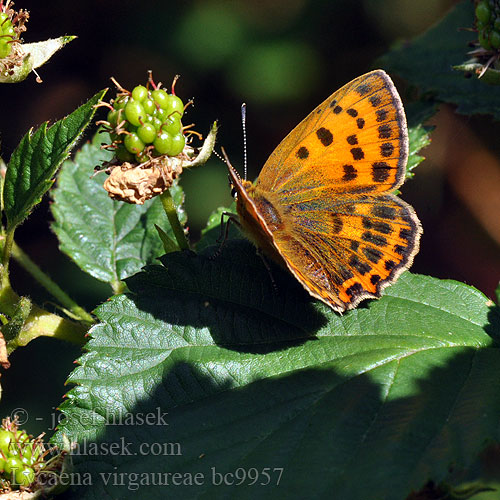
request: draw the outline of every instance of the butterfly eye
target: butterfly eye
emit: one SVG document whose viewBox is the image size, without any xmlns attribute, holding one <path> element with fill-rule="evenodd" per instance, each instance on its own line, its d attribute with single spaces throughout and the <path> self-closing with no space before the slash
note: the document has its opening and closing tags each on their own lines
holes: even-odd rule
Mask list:
<svg viewBox="0 0 500 500">
<path fill-rule="evenodd" d="M 231 191 L 231 197 L 234 199 L 236 199 L 237 195 L 237 191 L 232 181 L 231 176 L 228 175 L 228 181 L 229 187 Z"/>
</svg>

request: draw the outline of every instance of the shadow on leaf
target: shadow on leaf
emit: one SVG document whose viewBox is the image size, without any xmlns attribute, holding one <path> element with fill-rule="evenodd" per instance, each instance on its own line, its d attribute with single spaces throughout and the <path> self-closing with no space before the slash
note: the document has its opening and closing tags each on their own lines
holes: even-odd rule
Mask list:
<svg viewBox="0 0 500 500">
<path fill-rule="evenodd" d="M 162 265 L 147 266 L 144 271 L 126 280 L 131 298 L 138 308 L 169 324 L 189 326 L 197 329 L 208 328 L 214 342 L 229 349 L 242 352 L 265 353 L 299 344 L 314 337 L 315 333 L 326 324 L 327 320 L 313 300 L 289 274 L 273 265 L 271 273 L 278 290 L 273 287 L 271 277 L 251 244 L 243 240 L 228 240 L 219 255 L 213 258 L 219 247 L 209 247 L 200 254 L 189 252 L 167 254 L 160 258 Z M 324 306 L 326 314 L 335 314 Z"/>
</svg>

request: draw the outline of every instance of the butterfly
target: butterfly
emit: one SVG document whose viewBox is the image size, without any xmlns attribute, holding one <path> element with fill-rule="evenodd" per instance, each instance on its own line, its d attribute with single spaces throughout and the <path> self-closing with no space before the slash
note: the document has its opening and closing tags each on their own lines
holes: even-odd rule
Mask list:
<svg viewBox="0 0 500 500">
<path fill-rule="evenodd" d="M 413 208 L 392 192 L 404 183 L 408 153 L 408 134 L 405 114 L 400 97 L 390 77 L 383 70 L 375 70 L 353 80 L 334 93 L 316 108 L 285 137 L 265 163 L 255 183 L 241 179 L 235 169 L 228 163 L 230 181 L 236 196 L 236 208 L 243 231 L 260 249 L 292 274 L 312 296 L 322 301 L 338 312 L 355 308 L 363 299 L 379 297 L 383 289 L 395 281 L 402 272 L 410 266 L 417 251 L 422 230 L 420 222 Z"/>
</svg>

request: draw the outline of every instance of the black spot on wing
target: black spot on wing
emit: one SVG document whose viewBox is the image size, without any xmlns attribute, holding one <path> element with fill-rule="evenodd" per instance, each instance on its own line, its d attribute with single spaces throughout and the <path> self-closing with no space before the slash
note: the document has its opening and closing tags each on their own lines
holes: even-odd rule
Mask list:
<svg viewBox="0 0 500 500">
<path fill-rule="evenodd" d="M 370 96 L 368 100 L 373 107 L 378 107 L 381 103 L 381 99 L 379 95 L 375 94 L 371 96 Z"/>
<path fill-rule="evenodd" d="M 327 147 L 331 145 L 333 141 L 333 136 L 329 129 L 322 127 L 316 131 L 316 134 L 318 138 L 323 145 L 323 146 Z"/>
<path fill-rule="evenodd" d="M 355 283 L 349 287 L 346 291 L 346 294 L 352 297 L 356 296 L 360 294 L 364 291 L 363 286 L 360 284 L 362 283 Z"/>
<path fill-rule="evenodd" d="M 387 240 L 384 236 L 372 233 L 373 232 L 367 231 L 362 234 L 362 240 L 377 246 L 380 247 L 386 247 L 388 244 Z"/>
<path fill-rule="evenodd" d="M 386 139 L 390 138 L 392 134 L 392 130 L 390 126 L 391 125 L 385 124 L 378 126 L 378 130 L 379 138 L 382 139 Z"/>
<path fill-rule="evenodd" d="M 391 220 L 396 218 L 396 211 L 394 207 L 385 205 L 373 205 L 372 210 L 372 214 L 376 217 L 378 217 L 386 219 L 391 219 Z"/>
<path fill-rule="evenodd" d="M 385 182 L 389 178 L 390 174 L 391 167 L 385 162 L 374 162 L 372 165 L 372 178 L 374 182 L 380 183 Z"/>
<path fill-rule="evenodd" d="M 379 122 L 386 121 L 388 113 L 388 110 L 384 109 L 380 109 L 376 111 L 377 118 L 376 121 Z"/>
<path fill-rule="evenodd" d="M 296 153 L 297 158 L 301 159 L 305 159 L 308 158 L 309 154 L 309 152 L 307 148 L 303 146 L 299 148 Z"/>
<path fill-rule="evenodd" d="M 368 263 L 360 261 L 356 255 L 352 255 L 349 261 L 349 265 L 353 267 L 358 272 L 363 275 L 367 273 L 371 270 L 371 266 Z"/>
<path fill-rule="evenodd" d="M 396 267 L 396 263 L 393 261 L 391 260 L 387 260 L 389 261 L 386 261 L 384 265 L 385 265 L 386 270 L 390 271 Z"/>
<path fill-rule="evenodd" d="M 363 247 L 362 250 L 363 253 L 371 263 L 377 264 L 382 257 L 382 252 L 377 249 L 370 247 Z"/>
<path fill-rule="evenodd" d="M 399 237 L 404 240 L 409 241 L 411 238 L 411 230 L 408 228 L 401 228 L 399 233 Z"/>
<path fill-rule="evenodd" d="M 354 160 L 358 161 L 364 158 L 364 153 L 362 149 L 362 148 L 357 147 L 359 148 L 353 148 L 351 149 L 351 153 L 353 157 Z"/>
<path fill-rule="evenodd" d="M 350 245 L 351 250 L 356 251 L 359 249 L 360 242 L 359 244 L 359 242 L 355 240 L 351 240 Z"/>
<path fill-rule="evenodd" d="M 360 85 L 355 89 L 357 93 L 361 96 L 363 96 L 371 92 L 372 87 L 368 84 L 365 83 Z"/>
<path fill-rule="evenodd" d="M 343 165 L 344 174 L 342 178 L 343 181 L 348 182 L 354 180 L 357 176 L 357 172 L 353 165 L 345 164 L 347 165 Z"/>
<path fill-rule="evenodd" d="M 381 155 L 384 157 L 391 157 L 394 151 L 394 146 L 392 143 L 388 142 L 386 143 L 381 144 L 380 149 Z"/>
</svg>

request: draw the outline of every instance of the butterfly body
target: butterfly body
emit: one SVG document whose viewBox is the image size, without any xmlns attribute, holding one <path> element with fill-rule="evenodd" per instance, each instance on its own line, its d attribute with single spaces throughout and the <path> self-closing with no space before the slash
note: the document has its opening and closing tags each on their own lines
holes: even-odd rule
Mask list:
<svg viewBox="0 0 500 500">
<path fill-rule="evenodd" d="M 258 247 L 292 273 L 310 294 L 326 303 L 338 312 L 353 308 L 364 298 L 379 296 L 384 287 L 393 282 L 403 270 L 409 267 L 417 251 L 421 232 L 420 223 L 412 207 L 391 193 L 403 183 L 408 152 L 406 120 L 399 96 L 390 78 L 380 69 L 357 78 L 333 94 L 308 115 L 281 143 L 268 159 L 255 183 L 241 180 L 233 168 L 229 166 L 230 177 L 237 194 L 237 209 L 242 227 Z"/>
</svg>

